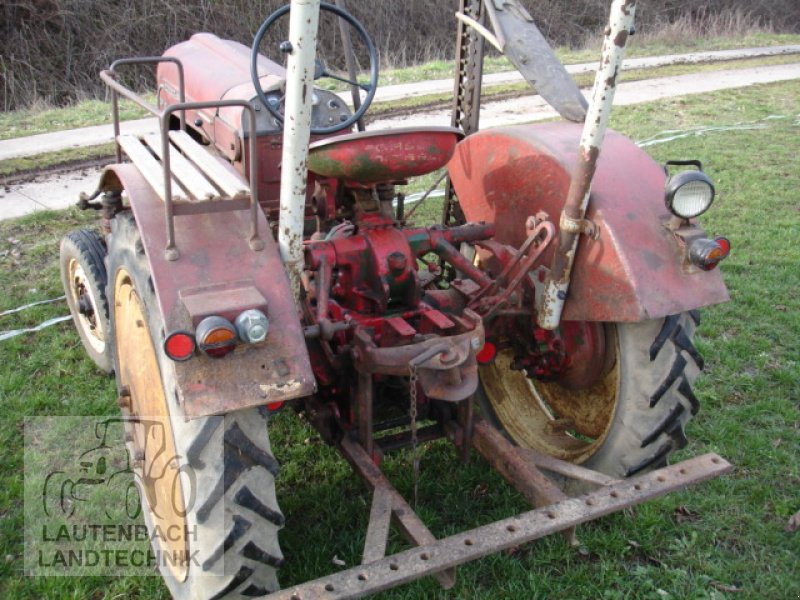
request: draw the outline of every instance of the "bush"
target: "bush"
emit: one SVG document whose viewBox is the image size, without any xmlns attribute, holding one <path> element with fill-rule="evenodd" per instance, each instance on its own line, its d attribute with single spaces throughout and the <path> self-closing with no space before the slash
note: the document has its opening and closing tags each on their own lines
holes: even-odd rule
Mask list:
<svg viewBox="0 0 800 600">
<path fill-rule="evenodd" d="M 0 11 L 0 107 L 6 110 L 28 107 L 38 102 L 59 105 L 104 94 L 96 74 L 118 57 L 160 54 L 167 47 L 199 31 L 211 31 L 249 45 L 260 22 L 272 11 L 286 2 L 282 0 L 232 0 L 224 2 L 209 0 L 133 0 L 121 3 L 104 0 L 20 0 L 4 3 Z M 459 0 L 407 0 L 402 2 L 350 0 L 348 6 L 377 40 L 384 64 L 403 66 L 434 58 L 453 57 L 455 22 L 453 15 Z M 701 2 L 640 0 L 637 17 L 639 30 L 673 26 L 684 32 L 688 24 L 700 33 L 725 24 L 736 25 L 737 18 L 747 23 L 778 24 L 787 31 L 800 28 L 800 5 L 794 0 L 708 0 Z M 605 21 L 609 0 L 562 0 L 543 3 L 524 0 L 543 33 L 555 44 L 581 45 L 590 33 L 596 36 Z M 338 27 L 328 27 L 320 32 L 323 48 L 336 42 Z M 151 85 L 152 75 L 139 72 L 139 85 Z"/>
</svg>

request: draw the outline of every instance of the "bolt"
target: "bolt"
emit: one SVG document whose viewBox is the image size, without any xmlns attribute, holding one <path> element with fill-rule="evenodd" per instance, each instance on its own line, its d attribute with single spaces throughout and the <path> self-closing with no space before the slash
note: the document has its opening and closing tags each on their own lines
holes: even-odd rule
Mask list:
<svg viewBox="0 0 800 600">
<path fill-rule="evenodd" d="M 387 265 L 391 273 L 395 275 L 401 274 L 407 268 L 407 260 L 404 254 L 396 250 L 387 257 Z"/>
<path fill-rule="evenodd" d="M 458 361 L 459 356 L 457 352 L 453 349 L 449 349 L 439 355 L 439 359 L 442 365 L 449 365 L 453 364 Z"/>
</svg>

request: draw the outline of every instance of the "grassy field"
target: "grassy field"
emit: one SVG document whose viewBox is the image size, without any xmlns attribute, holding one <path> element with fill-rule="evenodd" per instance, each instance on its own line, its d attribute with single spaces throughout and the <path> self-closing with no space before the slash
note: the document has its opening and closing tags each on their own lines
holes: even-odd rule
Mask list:
<svg viewBox="0 0 800 600">
<path fill-rule="evenodd" d="M 110 119 L 110 102 L 93 99 L 62 108 L 39 106 L 24 110 L 0 112 L 0 140 L 108 123 Z M 745 35 L 734 35 L 715 37 L 700 36 L 666 42 L 663 38 L 655 37 L 638 39 L 634 35 L 627 51 L 627 56 L 655 56 L 699 51 L 796 44 L 800 43 L 800 35 L 755 32 Z M 439 60 L 412 67 L 381 70 L 380 85 L 386 85 L 449 78 L 453 77 L 453 61 Z M 557 53 L 564 64 L 572 64 L 596 61 L 599 55 L 599 46 L 593 45 L 584 49 L 558 48 Z M 503 56 L 487 56 L 485 63 L 485 73 L 513 70 L 512 66 Z M 130 102 L 123 99 L 120 104 L 120 115 L 123 120 L 147 116 L 147 112 Z M 332 89 L 342 89 L 334 80 L 320 80 L 320 85 Z M 151 94 L 147 100 L 155 101 Z"/>
<path fill-rule="evenodd" d="M 800 509 L 800 300 L 800 267 L 797 151 L 800 132 L 800 81 L 758 86 L 617 109 L 612 126 L 637 140 L 683 136 L 647 148 L 656 159 L 700 158 L 717 186 L 718 199 L 703 221 L 710 234 L 726 234 L 733 243 L 732 255 L 722 268 L 733 299 L 728 304 L 704 309 L 697 342 L 706 359 L 706 373 L 696 385 L 703 409 L 688 427 L 689 445 L 677 458 L 715 450 L 737 466 L 731 475 L 580 527 L 580 548 L 570 549 L 559 535 L 488 558 L 459 570 L 456 588 L 444 593 L 428 578 L 379 596 L 388 599 L 435 598 L 483 599 L 572 598 L 706 598 L 797 599 L 800 595 L 800 534 L 785 531 L 788 519 Z M 115 415 L 115 384 L 93 370 L 70 323 L 66 323 L 0 343 L 0 458 L 4 467 L 0 477 L 0 598 L 168 598 L 166 589 L 157 577 L 101 578 L 23 577 L 22 420 L 27 415 Z M 284 586 L 335 571 L 334 557 L 351 566 L 358 563 L 369 506 L 369 495 L 335 452 L 317 441 L 314 432 L 286 410 L 271 421 L 270 434 L 282 470 L 277 493 L 288 522 L 281 539 L 287 563 L 281 575 Z M 460 466 L 448 444 L 435 444 L 423 450 L 419 512 L 439 537 L 527 509 L 525 503 L 478 459 Z M 62 294 L 56 260 L 60 236 L 67 230 L 92 225 L 94 217 L 73 210 L 0 223 L 0 311 Z M 54 302 L 0 318 L 0 330 L 29 327 L 67 312 L 65 304 Z M 401 492 L 411 492 L 411 469 L 408 454 L 388 458 L 383 465 Z M 398 537 L 392 537 L 391 550 L 403 547 Z M 438 213 L 432 200 L 426 214 Z M 710 132 L 707 126 L 731 126 Z"/>
</svg>

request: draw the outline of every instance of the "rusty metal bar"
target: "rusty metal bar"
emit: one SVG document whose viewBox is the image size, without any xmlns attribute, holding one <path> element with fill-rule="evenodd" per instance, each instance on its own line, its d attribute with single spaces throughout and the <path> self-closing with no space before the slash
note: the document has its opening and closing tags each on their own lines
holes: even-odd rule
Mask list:
<svg viewBox="0 0 800 600">
<path fill-rule="evenodd" d="M 620 481 L 591 493 L 527 512 L 442 539 L 420 547 L 407 550 L 371 563 L 353 568 L 272 594 L 268 598 L 276 600 L 326 600 L 359 598 L 415 580 L 422 576 L 437 573 L 493 553 L 517 546 L 627 508 L 728 472 L 733 466 L 714 453 L 704 455 L 633 478 Z M 378 469 L 370 463 L 380 476 L 377 485 L 384 480 Z"/>
<path fill-rule="evenodd" d="M 373 393 L 372 374 L 368 372 L 358 372 L 357 377 L 357 386 L 356 391 L 358 415 L 358 434 L 360 443 L 364 451 L 371 459 L 374 451 L 373 420 Z"/>
<path fill-rule="evenodd" d="M 122 161 L 122 151 L 117 141 L 120 131 L 118 95 L 120 94 L 157 116 L 160 114 L 158 107 L 147 102 L 142 97 L 120 83 L 116 79 L 118 66 L 142 64 L 156 64 L 169 61 L 177 66 L 179 85 L 179 102 L 185 102 L 184 68 L 180 60 L 175 57 L 155 56 L 147 56 L 145 57 L 133 57 L 120 59 L 113 61 L 108 70 L 101 71 L 100 78 L 112 89 L 112 110 L 117 163 Z M 181 129 L 185 130 L 185 111 L 180 114 Z"/>
<path fill-rule="evenodd" d="M 626 40 L 633 25 L 636 0 L 613 0 L 602 51 L 602 56 L 595 80 L 590 103 L 585 120 L 580 145 L 578 161 L 573 170 L 568 193 L 559 224 L 560 231 L 558 244 L 553 256 L 551 268 L 538 309 L 537 321 L 540 327 L 551 330 L 558 327 L 569 288 L 571 271 L 581 232 L 585 231 L 586 224 L 584 218 L 588 205 L 592 182 L 611 111 L 619 73 L 622 65 Z"/>
<path fill-rule="evenodd" d="M 457 20 L 455 71 L 451 120 L 451 126 L 462 129 L 467 136 L 479 130 L 480 104 L 480 96 L 483 73 L 485 39 L 463 21 Z M 448 176 L 442 213 L 442 224 L 447 225 L 465 222 L 464 215 L 458 203 L 453 185 Z M 469 17 L 482 26 L 486 24 L 486 12 L 483 0 L 460 0 L 458 12 Z"/>
<path fill-rule="evenodd" d="M 539 507 L 545 506 L 565 499 L 565 494 L 548 478 L 529 462 L 525 460 L 516 452 L 517 448 L 496 429 L 480 418 L 476 417 L 473 423 L 473 446 L 485 459 L 494 468 L 534 506 Z"/>
<path fill-rule="evenodd" d="M 385 476 L 372 460 L 370 455 L 357 443 L 345 436 L 339 445 L 339 449 L 355 470 L 370 488 L 376 491 L 380 490 L 391 499 L 392 515 L 401 530 L 410 542 L 419 546 L 432 544 L 437 540 L 402 496 L 391 484 Z M 443 588 L 449 589 L 455 584 L 455 572 L 449 569 L 443 569 L 434 574 Z"/>
<path fill-rule="evenodd" d="M 357 74 L 354 51 L 351 38 L 349 25 L 346 20 L 340 17 L 338 20 L 342 39 L 348 76 L 351 81 L 357 82 Z M 358 85 L 353 84 L 351 87 L 351 94 L 354 112 L 357 112 L 361 106 L 360 94 Z M 346 0 L 335 0 L 335 5 L 343 10 L 347 11 L 347 7 Z M 357 120 L 357 127 L 358 131 L 365 131 L 363 116 Z"/>
<path fill-rule="evenodd" d="M 514 445 L 496 429 L 478 416 L 473 421 L 473 430 L 472 445 L 484 458 L 497 471 L 533 506 L 539 508 L 568 498 L 561 489 L 554 484 L 552 480 L 540 471 L 535 464 L 519 452 L 520 448 Z M 574 546 L 578 544 L 574 527 L 562 531 L 568 543 Z"/>
<path fill-rule="evenodd" d="M 599 486 L 604 486 L 613 483 L 618 480 L 599 472 L 589 469 L 561 460 L 556 459 L 547 455 L 532 449 L 518 447 L 514 448 L 521 457 L 529 461 L 538 467 L 573 479 L 582 481 Z"/>
<path fill-rule="evenodd" d="M 249 155 L 248 165 L 249 175 L 251 228 L 249 242 L 251 249 L 258 251 L 264 249 L 264 241 L 260 239 L 258 228 L 258 212 L 259 208 L 258 195 L 257 166 L 256 114 L 252 105 L 248 101 L 232 99 L 201 102 L 185 102 L 184 73 L 182 62 L 174 57 L 135 57 L 114 61 L 109 69 L 101 72 L 100 77 L 112 91 L 112 105 L 114 125 L 115 142 L 117 149 L 117 160 L 121 162 L 121 150 L 118 139 L 120 133 L 118 95 L 121 95 L 149 111 L 159 118 L 162 140 L 162 162 L 164 171 L 167 244 L 165 255 L 168 260 L 175 260 L 180 256 L 175 244 L 174 217 L 176 213 L 172 198 L 171 171 L 170 164 L 169 119 L 173 113 L 180 111 L 179 117 L 182 130 L 185 130 L 185 111 L 206 108 L 219 108 L 229 106 L 240 106 L 248 112 L 251 135 L 248 137 Z M 138 94 L 117 81 L 115 68 L 125 65 L 171 62 L 177 65 L 179 80 L 179 102 L 165 107 L 163 110 L 145 100 Z M 232 210 L 240 210 L 239 203 L 231 203 L 228 208 Z M 218 212 L 220 207 L 216 206 L 213 212 Z"/>
<path fill-rule="evenodd" d="M 392 500 L 391 493 L 384 488 L 374 488 L 373 493 L 373 499 L 370 512 L 369 522 L 364 545 L 362 564 L 368 564 L 384 558 L 392 515 Z"/>
</svg>

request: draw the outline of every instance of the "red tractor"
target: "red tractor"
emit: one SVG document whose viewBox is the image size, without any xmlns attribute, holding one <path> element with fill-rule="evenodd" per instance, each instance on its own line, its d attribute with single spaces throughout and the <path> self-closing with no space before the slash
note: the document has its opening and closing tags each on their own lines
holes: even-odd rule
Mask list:
<svg viewBox="0 0 800 600">
<path fill-rule="evenodd" d="M 254 597 L 318 598 L 363 596 L 429 573 L 452 586 L 455 565 L 585 522 L 726 471 L 730 465 L 714 454 L 666 467 L 670 453 L 686 444 L 685 425 L 699 407 L 691 385 L 704 364 L 693 343 L 699 307 L 728 300 L 716 266 L 729 252 L 728 240 L 708 237 L 694 220 L 711 206 L 715 188 L 697 160 L 659 165 L 627 138 L 605 129 L 635 2 L 615 0 L 592 98 L 588 104 L 517 1 L 464 0 L 457 16 L 457 71 L 452 126 L 363 131 L 362 118 L 378 88 L 378 56 L 366 30 L 339 3 L 320 7 L 343 24 L 347 74 L 334 70 L 315 56 L 319 0 L 297 1 L 266 18 L 251 48 L 203 32 L 169 49 L 163 56 L 120 60 L 100 75 L 112 90 L 119 160 L 104 171 L 96 195 L 82 204 L 102 209 L 105 238 L 83 231 L 67 235 L 62 245 L 63 278 L 73 317 L 88 352 L 102 370 L 115 373 L 134 466 L 144 473 L 191 470 L 190 477 L 144 478 L 143 511 L 149 528 L 177 526 L 193 535 L 154 539 L 154 550 L 180 557 L 162 566 L 162 575 L 175 598 Z M 274 492 L 278 466 L 266 435 L 269 414 L 287 404 L 305 415 L 325 441 L 337 447 L 374 491 L 362 565 L 279 593 L 276 571 L 283 561 L 277 534 L 285 523 Z M 464 460 L 474 448 L 534 505 L 533 511 L 438 541 L 379 469 L 385 453 L 410 448 L 417 469 L 418 446 L 444 436 L 458 447 Z M 477 130 L 484 42 L 496 44 L 566 121 Z M 441 225 L 409 227 L 401 185 L 445 166 L 448 179 Z M 161 135 L 119 136 L 117 95 L 133 99 L 160 117 Z M 152 106 L 117 80 L 123 65 L 157 63 L 157 106 Z M 273 49 L 286 60 L 286 68 L 260 54 L 261 43 L 288 13 L 289 35 Z M 415 546 L 399 554 L 384 556 L 392 519 Z M 314 86 L 315 79 L 328 76 L 351 85 L 353 109 L 341 96 Z M 162 419 L 167 428 L 157 452 L 151 452 L 141 420 Z M 357 80 L 351 32 L 370 62 L 368 81 Z"/>
</svg>

